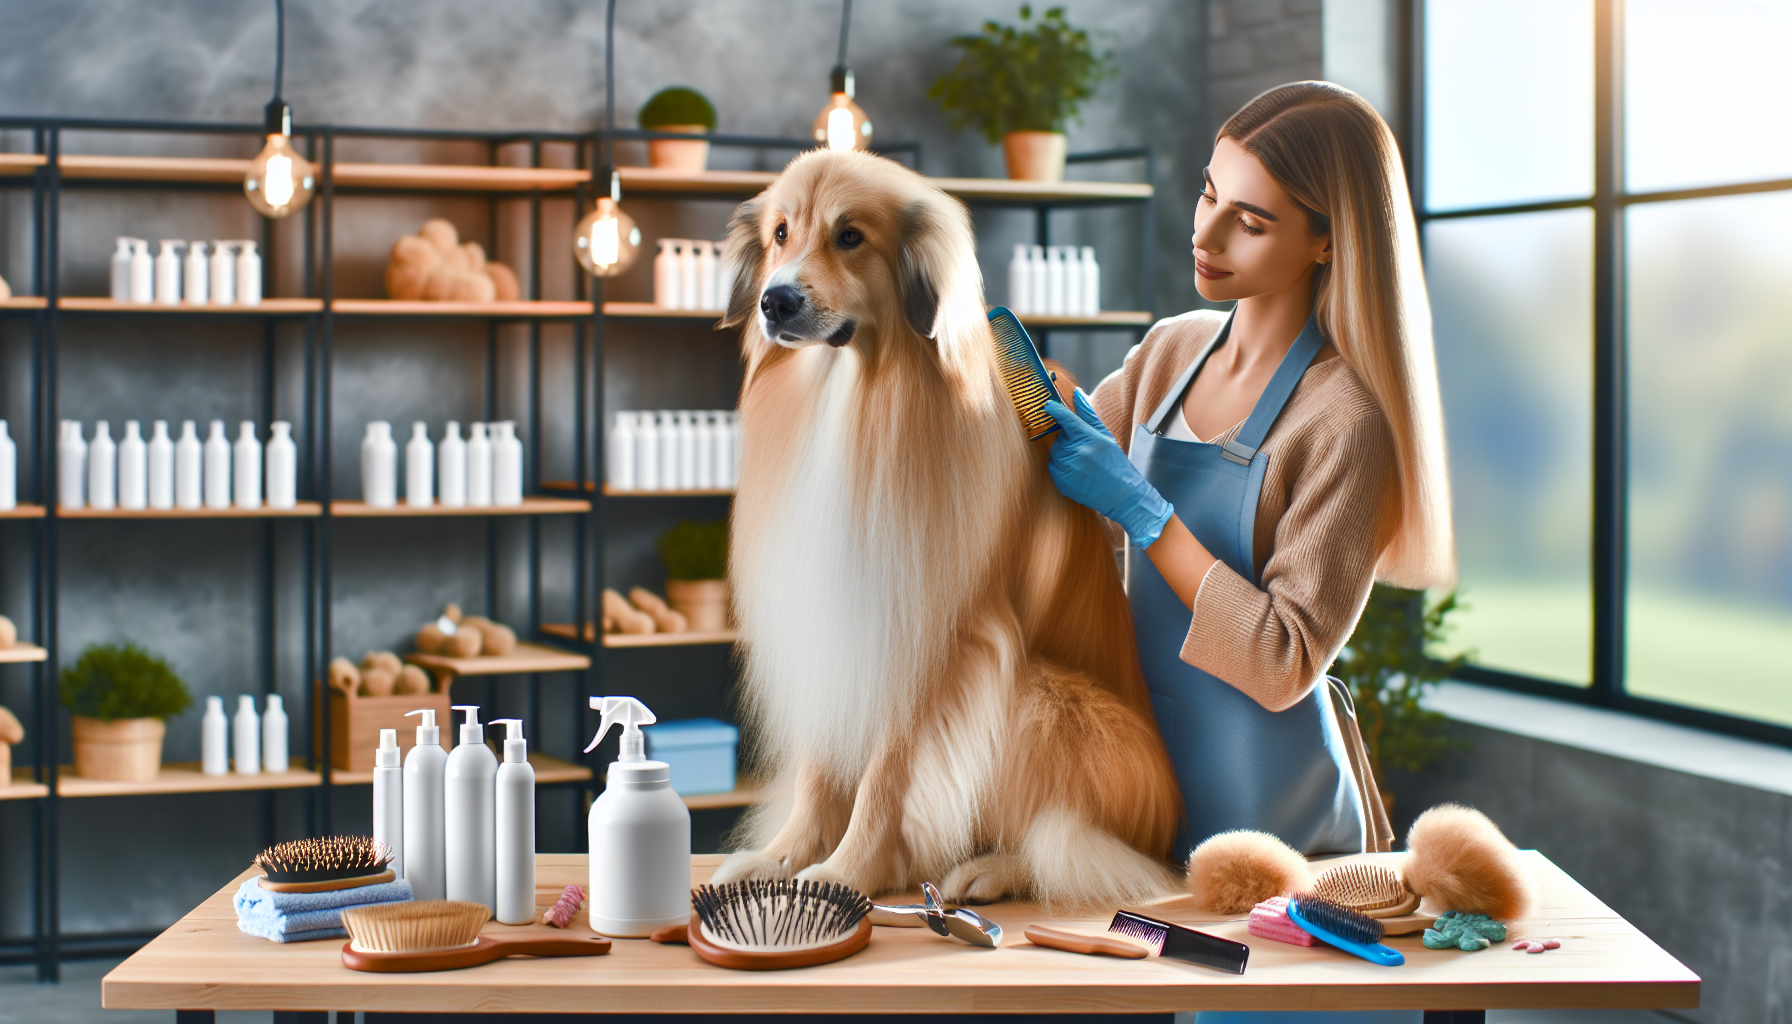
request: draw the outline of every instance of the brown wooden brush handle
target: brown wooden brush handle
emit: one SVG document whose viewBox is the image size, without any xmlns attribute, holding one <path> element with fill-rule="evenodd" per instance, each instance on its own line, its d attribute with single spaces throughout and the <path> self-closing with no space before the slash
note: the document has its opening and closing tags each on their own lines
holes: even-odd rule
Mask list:
<svg viewBox="0 0 1792 1024">
<path fill-rule="evenodd" d="M 661 927 L 650 934 L 650 941 L 663 944 L 688 944 L 688 925 L 684 924 Z"/>
<path fill-rule="evenodd" d="M 381 973 L 407 973 L 452 970 L 481 965 L 512 955 L 524 955 L 549 957 L 606 955 L 612 947 L 609 939 L 594 935 L 587 937 L 510 938 L 482 935 L 474 945 L 457 949 L 419 952 L 364 952 L 353 949 L 352 943 L 345 943 L 341 953 L 344 966 L 354 970 Z"/>
<path fill-rule="evenodd" d="M 1129 959 L 1143 959 L 1149 957 L 1149 951 L 1141 944 L 1109 935 L 1091 934 L 1045 924 L 1033 924 L 1026 927 L 1023 934 L 1033 944 L 1085 955 L 1103 955 Z"/>
</svg>

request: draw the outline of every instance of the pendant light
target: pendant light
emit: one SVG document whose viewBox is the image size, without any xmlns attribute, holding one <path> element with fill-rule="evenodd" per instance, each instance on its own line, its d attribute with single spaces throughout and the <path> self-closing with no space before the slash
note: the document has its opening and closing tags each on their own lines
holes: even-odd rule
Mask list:
<svg viewBox="0 0 1792 1024">
<path fill-rule="evenodd" d="M 851 12 L 851 0 L 843 0 L 843 7 L 837 61 L 830 74 L 830 98 L 816 119 L 814 125 L 814 137 L 819 146 L 832 150 L 869 150 L 874 129 L 865 112 L 854 100 L 856 90 L 853 73 L 846 65 L 846 61 Z"/>
<path fill-rule="evenodd" d="M 615 0 L 607 0 L 605 33 L 605 75 L 606 103 L 603 163 L 596 180 L 608 179 L 608 195 L 598 198 L 594 208 L 578 222 L 573 239 L 575 255 L 581 266 L 591 275 L 602 278 L 619 276 L 632 268 L 639 255 L 642 234 L 633 220 L 620 206 L 620 177 L 611 159 L 611 137 L 614 121 L 613 30 Z"/>
<path fill-rule="evenodd" d="M 276 58 L 274 78 L 274 97 L 265 107 L 266 146 L 250 164 L 244 183 L 244 191 L 252 206 L 266 218 L 281 219 L 305 207 L 313 197 L 316 183 L 313 166 L 293 148 L 291 141 L 292 111 L 281 97 L 284 48 L 284 0 L 275 0 L 276 16 Z"/>
</svg>

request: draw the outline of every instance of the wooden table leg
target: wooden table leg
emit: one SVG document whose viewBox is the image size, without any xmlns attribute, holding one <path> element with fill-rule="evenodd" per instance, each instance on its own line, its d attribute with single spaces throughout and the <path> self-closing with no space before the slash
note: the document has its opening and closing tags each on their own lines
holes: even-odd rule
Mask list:
<svg viewBox="0 0 1792 1024">
<path fill-rule="evenodd" d="M 215 1024 L 215 1012 L 211 1010 L 176 1010 L 176 1024 Z"/>
<path fill-rule="evenodd" d="M 1486 1024 L 1486 1014 L 1484 1010 L 1447 1010 L 1445 1011 L 1425 1011 L 1423 1018 L 1423 1024 Z"/>
<path fill-rule="evenodd" d="M 329 1011 L 281 1011 L 275 1010 L 273 1014 L 273 1024 L 329 1024 Z"/>
</svg>

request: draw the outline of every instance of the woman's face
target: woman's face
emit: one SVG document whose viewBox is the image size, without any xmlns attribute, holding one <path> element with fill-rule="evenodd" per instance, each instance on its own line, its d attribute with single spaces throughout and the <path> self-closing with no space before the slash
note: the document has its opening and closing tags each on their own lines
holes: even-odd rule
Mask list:
<svg viewBox="0 0 1792 1024">
<path fill-rule="evenodd" d="M 1304 282 L 1316 265 L 1331 260 L 1329 235 L 1311 235 L 1308 215 L 1267 172 L 1257 157 L 1229 138 L 1221 138 L 1205 173 L 1205 189 L 1197 204 L 1192 238 L 1199 294 L 1211 301 L 1235 300 L 1284 291 Z"/>
</svg>

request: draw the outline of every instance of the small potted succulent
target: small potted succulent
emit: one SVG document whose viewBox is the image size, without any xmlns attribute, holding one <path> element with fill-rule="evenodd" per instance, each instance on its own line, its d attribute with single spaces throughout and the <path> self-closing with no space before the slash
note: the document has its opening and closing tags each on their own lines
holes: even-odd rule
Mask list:
<svg viewBox="0 0 1792 1024">
<path fill-rule="evenodd" d="M 703 135 L 713 131 L 716 125 L 716 113 L 709 100 L 694 89 L 677 86 L 664 89 L 652 96 L 638 113 L 638 124 L 645 130 Z M 709 146 L 707 139 L 678 140 L 656 139 L 648 142 L 649 163 L 652 167 L 683 172 L 698 173 L 706 169 Z"/>
<path fill-rule="evenodd" d="M 986 20 L 979 34 L 954 37 L 949 43 L 963 52 L 958 65 L 935 81 L 928 94 L 939 101 L 954 131 L 973 125 L 993 144 L 1002 143 L 1010 179 L 1062 181 L 1067 147 L 1064 130 L 1082 102 L 1092 97 L 1101 82 L 1117 73 L 1111 54 L 1096 53 L 1088 33 L 1067 24 L 1062 7 L 1049 8 L 1035 23 L 1030 5 L 1021 5 L 1019 27 Z"/>
<path fill-rule="evenodd" d="M 160 768 L 166 718 L 186 710 L 193 702 L 187 687 L 165 661 L 134 645 L 89 645 L 74 666 L 62 670 L 59 699 L 72 716 L 75 773 L 81 777 L 117 781 L 153 781 Z"/>
<path fill-rule="evenodd" d="M 717 632 L 729 629 L 729 592 L 726 578 L 728 555 L 728 525 L 726 521 L 703 522 L 684 520 L 658 538 L 657 547 L 667 575 L 666 593 L 669 605 L 687 617 L 692 631 Z"/>
</svg>

